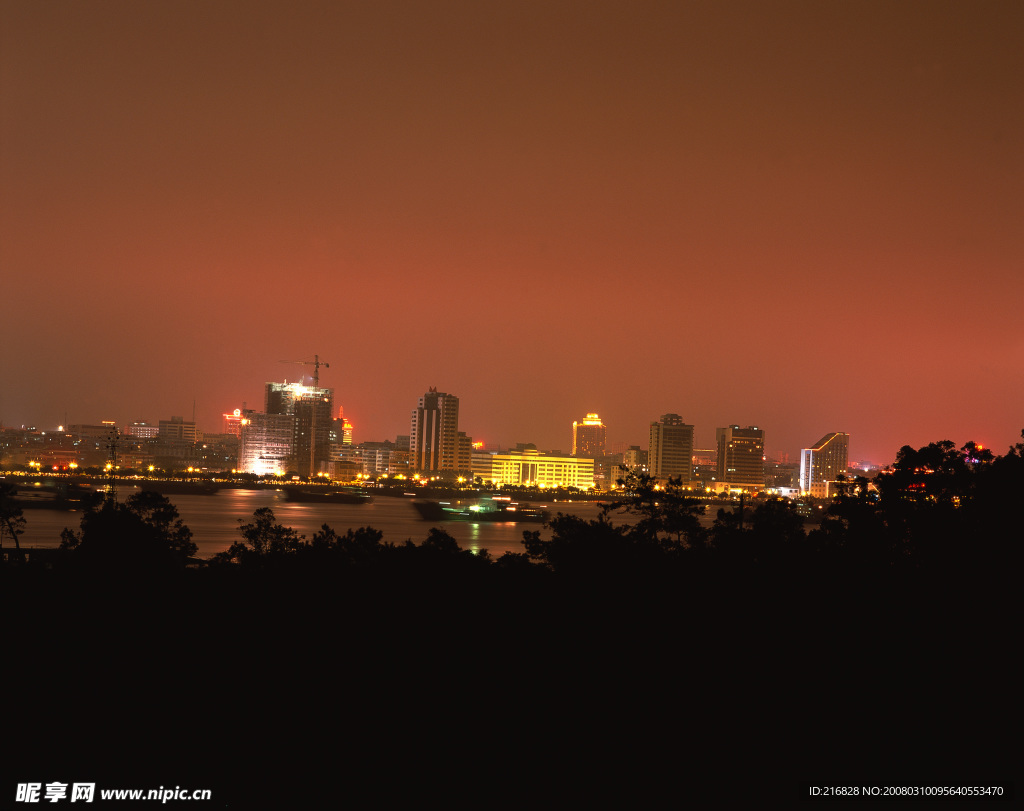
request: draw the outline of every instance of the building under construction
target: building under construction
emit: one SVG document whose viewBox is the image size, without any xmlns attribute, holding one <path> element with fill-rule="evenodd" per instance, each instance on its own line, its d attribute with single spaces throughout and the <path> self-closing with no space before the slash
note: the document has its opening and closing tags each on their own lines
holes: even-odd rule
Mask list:
<svg viewBox="0 0 1024 811">
<path fill-rule="evenodd" d="M 333 438 L 333 409 L 334 389 L 291 383 L 286 383 L 267 382 L 266 387 L 264 412 L 268 415 L 287 415 L 293 417 L 292 465 L 288 466 L 302 476 L 316 475 L 326 470 Z"/>
</svg>

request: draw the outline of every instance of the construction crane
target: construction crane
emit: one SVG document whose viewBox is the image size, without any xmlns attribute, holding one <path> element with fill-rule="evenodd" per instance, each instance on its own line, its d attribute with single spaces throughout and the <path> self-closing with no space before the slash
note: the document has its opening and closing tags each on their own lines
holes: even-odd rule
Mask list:
<svg viewBox="0 0 1024 811">
<path fill-rule="evenodd" d="M 319 362 L 319 355 L 314 355 L 314 361 L 291 361 L 283 360 L 279 362 L 303 365 L 311 365 L 314 367 L 313 382 L 313 388 L 319 388 L 319 369 L 321 365 L 325 368 L 329 368 L 329 363 L 325 362 Z"/>
<path fill-rule="evenodd" d="M 310 401 L 311 413 L 310 442 L 309 477 L 312 479 L 315 474 L 316 423 L 316 413 L 317 409 L 316 402 Z M 319 399 L 320 395 L 319 378 L 319 368 L 322 366 L 329 369 L 329 363 L 319 361 L 319 356 L 315 354 L 313 361 L 290 361 L 282 360 L 281 363 L 290 363 L 302 365 L 311 365 L 314 367 L 313 380 L 313 386 L 316 398 Z"/>
</svg>

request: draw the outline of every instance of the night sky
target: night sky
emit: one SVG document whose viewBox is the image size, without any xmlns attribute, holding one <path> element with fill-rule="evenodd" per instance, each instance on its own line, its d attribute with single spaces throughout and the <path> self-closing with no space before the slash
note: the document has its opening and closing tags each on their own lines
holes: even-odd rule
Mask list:
<svg viewBox="0 0 1024 811">
<path fill-rule="evenodd" d="M 734 423 L 764 427 L 768 454 L 796 453 L 830 431 L 849 431 L 851 459 L 890 463 L 900 445 L 974 439 L 1004 453 L 1024 424 L 1024 5 L 1009 2 L 526 2 L 12 2 L 0 1 L 0 270 L 2 274 L 0 420 L 7 426 L 192 417 L 208 432 L 222 430 L 221 414 L 244 403 L 261 410 L 265 381 L 297 378 L 309 368 L 279 362 L 319 356 L 331 365 L 320 373 L 364 442 L 409 433 L 409 413 L 430 385 L 461 397 L 460 427 L 480 441 L 569 450 L 571 422 L 595 410 L 608 426 L 608 442 L 647 445 L 647 424 L 669 411 L 696 425 L 696 445 L 710 448 L 716 427 Z"/>
</svg>

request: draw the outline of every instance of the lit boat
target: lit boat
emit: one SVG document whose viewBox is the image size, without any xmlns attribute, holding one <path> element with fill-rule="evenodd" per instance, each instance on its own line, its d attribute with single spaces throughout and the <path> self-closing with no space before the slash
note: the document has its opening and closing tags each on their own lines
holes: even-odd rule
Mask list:
<svg viewBox="0 0 1024 811">
<path fill-rule="evenodd" d="M 479 523 L 487 522 L 506 523 L 544 523 L 551 518 L 550 512 L 542 508 L 518 503 L 507 497 L 485 497 L 466 501 L 458 500 L 451 502 L 427 500 L 417 500 L 412 503 L 423 520 L 434 521 L 465 521 Z"/>
<path fill-rule="evenodd" d="M 284 487 L 285 499 L 291 502 L 312 503 L 359 504 L 364 504 L 372 501 L 372 497 L 356 491 L 347 489 L 318 488 Z"/>
</svg>

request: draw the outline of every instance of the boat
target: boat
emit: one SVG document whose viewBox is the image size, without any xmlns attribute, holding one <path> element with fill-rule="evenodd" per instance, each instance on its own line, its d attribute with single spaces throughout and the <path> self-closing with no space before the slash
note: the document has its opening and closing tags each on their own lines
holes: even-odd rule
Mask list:
<svg viewBox="0 0 1024 811">
<path fill-rule="evenodd" d="M 475 523 L 544 523 L 551 519 L 550 512 L 542 508 L 513 501 L 508 497 L 493 496 L 467 500 L 457 500 L 452 502 L 418 499 L 411 502 L 423 520 L 434 521 L 465 521 Z"/>
<path fill-rule="evenodd" d="M 352 489 L 342 488 L 320 488 L 284 487 L 285 499 L 290 502 L 309 503 L 358 504 L 364 504 L 372 501 L 372 497 Z"/>
<path fill-rule="evenodd" d="M 220 484 L 202 481 L 154 480 L 147 480 L 137 484 L 140 490 L 155 492 L 161 495 L 215 495 L 221 488 Z"/>
<path fill-rule="evenodd" d="M 79 483 L 57 482 L 42 482 L 32 486 L 18 486 L 10 498 L 16 507 L 24 509 L 41 509 L 74 511 L 88 509 L 97 505 L 103 500 L 103 494 L 93 487 Z"/>
</svg>

